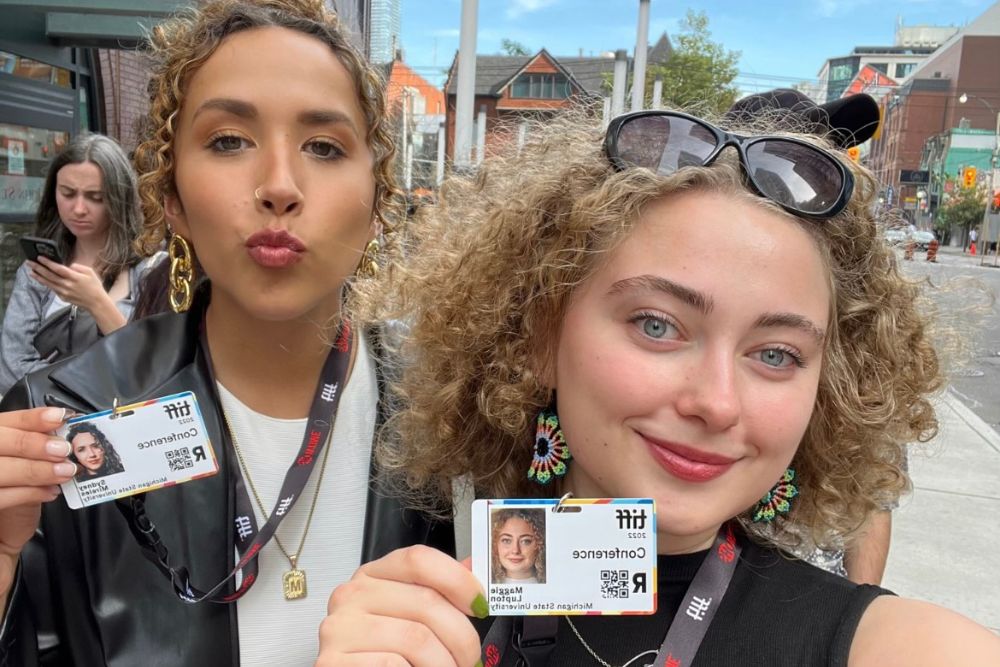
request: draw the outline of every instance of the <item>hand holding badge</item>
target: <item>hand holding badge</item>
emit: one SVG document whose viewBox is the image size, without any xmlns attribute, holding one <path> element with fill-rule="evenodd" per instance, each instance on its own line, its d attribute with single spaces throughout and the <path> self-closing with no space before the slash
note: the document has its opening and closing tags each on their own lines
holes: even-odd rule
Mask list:
<svg viewBox="0 0 1000 667">
<path fill-rule="evenodd" d="M 656 530 L 655 507 L 652 499 L 565 499 L 531 500 L 476 500 L 472 508 L 472 544 L 473 572 L 486 590 L 491 616 L 589 614 L 650 614 L 656 611 Z"/>
<path fill-rule="evenodd" d="M 78 464 L 78 475 L 61 485 L 68 507 L 77 509 L 213 475 L 218 472 L 218 465 L 196 397 L 192 392 L 185 392 L 71 419 L 57 432 L 71 443 L 71 457 Z"/>
</svg>

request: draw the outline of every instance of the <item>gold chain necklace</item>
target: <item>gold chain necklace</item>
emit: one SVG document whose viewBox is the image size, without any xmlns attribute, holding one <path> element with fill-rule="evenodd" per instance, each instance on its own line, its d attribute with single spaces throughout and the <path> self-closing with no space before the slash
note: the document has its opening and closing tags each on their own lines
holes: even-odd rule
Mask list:
<svg viewBox="0 0 1000 667">
<path fill-rule="evenodd" d="M 282 579 L 284 596 L 286 600 L 300 599 L 306 597 L 306 579 L 305 572 L 297 567 L 297 561 L 302 551 L 320 493 L 327 460 L 332 447 L 330 441 L 333 435 L 332 427 L 326 443 L 318 480 L 301 539 L 296 553 L 290 554 L 284 547 L 278 537 L 277 532 L 273 533 L 273 538 L 279 549 L 289 562 L 291 569 L 284 574 Z M 249 486 L 263 516 L 268 517 L 267 510 L 252 480 L 248 466 L 244 459 L 234 430 L 231 425 L 228 415 L 220 403 L 220 408 L 239 462 Z"/>
</svg>

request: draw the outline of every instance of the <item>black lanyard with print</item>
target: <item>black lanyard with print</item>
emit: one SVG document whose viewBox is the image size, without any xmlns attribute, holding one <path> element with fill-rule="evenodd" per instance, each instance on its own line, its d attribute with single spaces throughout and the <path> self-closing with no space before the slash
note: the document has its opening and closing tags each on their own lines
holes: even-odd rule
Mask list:
<svg viewBox="0 0 1000 667">
<path fill-rule="evenodd" d="M 237 458 L 232 451 L 227 458 L 235 487 L 236 514 L 233 527 L 234 540 L 239 558 L 237 564 L 226 577 L 204 592 L 192 584 L 186 566 L 171 566 L 167 548 L 163 545 L 155 526 L 146 514 L 142 495 L 135 496 L 117 504 L 145 555 L 171 581 L 175 594 L 183 601 L 191 604 L 206 601 L 226 604 L 238 600 L 252 587 L 257 578 L 259 553 L 272 538 L 281 522 L 296 503 L 325 447 L 332 431 L 351 359 L 352 335 L 350 324 L 345 320 L 339 329 L 337 336 L 324 364 L 312 402 L 302 443 L 295 458 L 285 475 L 275 506 L 264 525 L 259 528 Z M 224 589 L 237 573 L 241 575 L 239 587 L 232 593 L 224 594 Z M 208 346 L 202 331 L 202 345 L 212 369 Z"/>
</svg>

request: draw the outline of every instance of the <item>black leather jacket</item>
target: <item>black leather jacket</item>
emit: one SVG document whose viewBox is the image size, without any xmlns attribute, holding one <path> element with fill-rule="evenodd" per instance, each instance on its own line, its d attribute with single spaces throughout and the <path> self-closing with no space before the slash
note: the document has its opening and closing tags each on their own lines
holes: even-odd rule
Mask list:
<svg viewBox="0 0 1000 667">
<path fill-rule="evenodd" d="M 53 665 L 152 667 L 156 666 L 239 665 L 236 605 L 182 603 L 174 594 L 168 580 L 144 557 L 114 502 L 74 511 L 60 498 L 44 506 L 39 531 L 22 553 L 19 571 L 0 633 L 0 663 L 6 667 Z M 187 564 L 194 584 L 207 587 L 222 579 L 233 566 L 234 489 L 227 461 L 233 449 L 218 409 L 218 401 L 198 335 L 208 295 L 201 295 L 189 313 L 159 315 L 133 324 L 110 335 L 80 355 L 27 376 L 4 397 L 0 411 L 43 405 L 65 406 L 84 414 L 109 409 L 117 396 L 121 405 L 188 390 L 196 393 L 221 466 L 218 475 L 150 493 L 146 497 L 146 512 L 159 530 L 173 564 Z M 451 524 L 431 522 L 424 516 L 403 508 L 397 499 L 378 491 L 381 482 L 373 469 L 361 555 L 365 563 L 399 547 L 423 543 L 454 553 L 454 538 Z"/>
</svg>

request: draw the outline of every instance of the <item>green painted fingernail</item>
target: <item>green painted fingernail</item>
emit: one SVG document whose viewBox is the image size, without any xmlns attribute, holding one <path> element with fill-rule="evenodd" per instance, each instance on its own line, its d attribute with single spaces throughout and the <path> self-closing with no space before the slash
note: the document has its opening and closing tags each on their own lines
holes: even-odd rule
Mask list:
<svg viewBox="0 0 1000 667">
<path fill-rule="evenodd" d="M 474 667 L 483 667 L 483 664 L 481 660 L 479 660 Z"/>
<path fill-rule="evenodd" d="M 473 614 L 480 619 L 486 619 L 489 615 L 489 610 L 488 603 L 484 597 L 480 592 L 473 601 L 471 607 Z"/>
</svg>

